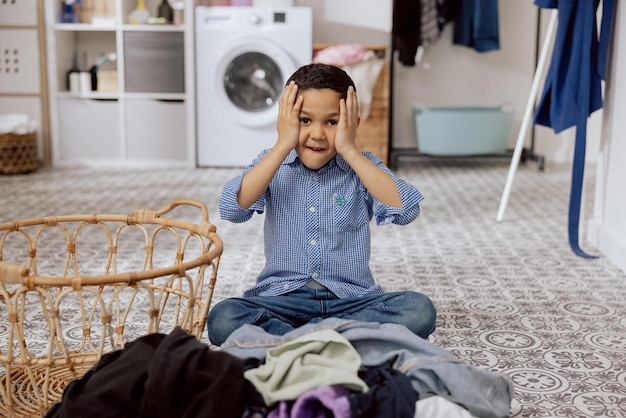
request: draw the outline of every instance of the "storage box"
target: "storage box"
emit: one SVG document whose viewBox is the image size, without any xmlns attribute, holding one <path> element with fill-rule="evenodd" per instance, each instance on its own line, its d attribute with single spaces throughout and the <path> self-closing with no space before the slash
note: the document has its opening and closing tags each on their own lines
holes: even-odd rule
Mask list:
<svg viewBox="0 0 626 418">
<path fill-rule="evenodd" d="M 446 107 L 428 108 L 419 103 L 414 103 L 413 110 L 416 132 L 417 148 L 420 153 L 438 156 L 486 155 L 506 152 L 510 137 L 514 111 L 513 107 L 509 104 L 492 107 Z"/>
<path fill-rule="evenodd" d="M 178 32 L 129 31 L 124 33 L 125 83 L 125 92 L 164 93 L 185 93 L 184 56 L 184 33 Z"/>
<path fill-rule="evenodd" d="M 97 73 L 97 92 L 118 92 L 118 71 L 107 71 L 99 70 Z"/>
</svg>

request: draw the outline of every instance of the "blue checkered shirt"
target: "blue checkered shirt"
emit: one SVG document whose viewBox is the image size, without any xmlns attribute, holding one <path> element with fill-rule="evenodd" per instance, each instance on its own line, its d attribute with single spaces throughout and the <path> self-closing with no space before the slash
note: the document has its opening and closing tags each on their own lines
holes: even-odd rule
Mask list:
<svg viewBox="0 0 626 418">
<path fill-rule="evenodd" d="M 221 219 L 237 223 L 248 221 L 256 213 L 265 213 L 264 231 L 266 264 L 257 279 L 256 284 L 245 292 L 243 296 L 273 296 L 290 292 L 313 280 L 324 286 L 341 298 L 380 293 L 384 290 L 375 282 L 369 267 L 370 251 L 370 221 L 374 216 L 379 226 L 391 223 L 402 225 L 412 222 L 420 213 L 419 203 L 424 199 L 419 190 L 405 181 L 394 176 L 379 158 L 368 152 L 363 153 L 367 158 L 393 177 L 402 198 L 402 208 L 394 208 L 380 203 L 368 192 L 359 178 L 339 154 L 328 164 L 316 172 L 308 169 L 302 164 L 295 151 L 291 152 L 277 171 L 265 193 L 248 209 L 241 208 L 236 199 L 241 186 L 243 175 L 258 163 L 269 150 L 265 150 L 238 176 L 227 182 L 224 186 L 219 205 Z"/>
</svg>

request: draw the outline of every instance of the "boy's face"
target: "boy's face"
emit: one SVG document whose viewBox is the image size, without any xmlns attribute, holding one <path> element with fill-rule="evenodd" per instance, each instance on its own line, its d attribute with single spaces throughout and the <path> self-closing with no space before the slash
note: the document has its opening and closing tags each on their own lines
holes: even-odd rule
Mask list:
<svg viewBox="0 0 626 418">
<path fill-rule="evenodd" d="M 299 92 L 304 98 L 300 115 L 300 123 L 299 140 L 296 151 L 303 164 L 311 170 L 318 170 L 328 163 L 336 155 L 335 142 L 335 136 L 340 114 L 339 102 L 341 97 L 339 93 L 330 89 L 307 89 Z"/>
</svg>

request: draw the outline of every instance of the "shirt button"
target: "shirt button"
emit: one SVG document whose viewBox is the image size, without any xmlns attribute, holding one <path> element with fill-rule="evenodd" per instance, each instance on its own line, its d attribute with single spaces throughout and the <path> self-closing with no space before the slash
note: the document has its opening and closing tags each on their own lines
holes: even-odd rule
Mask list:
<svg viewBox="0 0 626 418">
<path fill-rule="evenodd" d="M 313 180 L 316 181 L 318 180 L 318 176 L 315 174 L 313 174 L 312 177 Z"/>
<path fill-rule="evenodd" d="M 311 274 L 312 278 L 316 278 L 318 277 L 318 273 L 316 272 L 315 272 Z"/>
<path fill-rule="evenodd" d="M 288 284 L 284 284 L 284 289 L 288 289 L 289 287 L 289 285 Z"/>
<path fill-rule="evenodd" d="M 316 240 L 314 239 L 312 239 L 309 241 L 310 245 L 314 246 L 316 244 Z"/>
<path fill-rule="evenodd" d="M 315 212 L 316 210 L 317 209 L 313 206 L 312 205 L 309 209 L 310 212 Z"/>
</svg>

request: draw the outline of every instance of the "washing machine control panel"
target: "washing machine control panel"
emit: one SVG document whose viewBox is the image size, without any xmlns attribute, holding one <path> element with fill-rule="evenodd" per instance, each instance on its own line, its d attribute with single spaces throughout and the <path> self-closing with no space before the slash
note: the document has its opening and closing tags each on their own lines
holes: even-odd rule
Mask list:
<svg viewBox="0 0 626 418">
<path fill-rule="evenodd" d="M 259 14 L 255 13 L 251 13 L 248 17 L 248 20 L 250 24 L 255 25 L 259 25 L 261 24 L 263 20 L 262 18 Z"/>
<path fill-rule="evenodd" d="M 286 12 L 274 12 L 269 16 L 262 15 L 256 12 L 251 12 L 248 17 L 248 21 L 251 25 L 258 26 L 264 23 L 275 23 L 282 24 L 286 23 Z"/>
<path fill-rule="evenodd" d="M 223 6 L 206 7 L 198 6 L 199 11 L 197 21 L 198 29 L 201 30 L 208 28 L 230 30 L 237 27 L 244 28 L 252 28 L 249 30 L 258 30 L 253 28 L 258 28 L 275 25 L 281 28 L 292 30 L 307 22 L 299 22 L 302 20 L 299 15 L 294 16 L 287 11 L 277 11 L 266 9 L 257 9 L 244 7 L 240 8 Z M 234 13 L 229 11 L 230 8 Z"/>
</svg>

